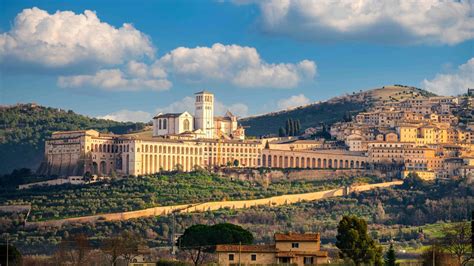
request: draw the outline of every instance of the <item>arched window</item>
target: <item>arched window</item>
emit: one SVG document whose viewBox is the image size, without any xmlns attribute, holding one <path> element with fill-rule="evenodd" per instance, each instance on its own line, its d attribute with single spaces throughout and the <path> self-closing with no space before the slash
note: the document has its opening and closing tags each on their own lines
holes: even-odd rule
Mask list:
<svg viewBox="0 0 474 266">
<path fill-rule="evenodd" d="M 164 119 L 163 121 L 163 125 L 162 129 L 167 129 L 167 119 Z"/>
<path fill-rule="evenodd" d="M 162 121 L 160 118 L 158 121 L 158 129 L 162 129 Z"/>
<path fill-rule="evenodd" d="M 185 119 L 183 123 L 183 127 L 184 131 L 190 131 L 190 124 L 188 119 Z"/>
</svg>

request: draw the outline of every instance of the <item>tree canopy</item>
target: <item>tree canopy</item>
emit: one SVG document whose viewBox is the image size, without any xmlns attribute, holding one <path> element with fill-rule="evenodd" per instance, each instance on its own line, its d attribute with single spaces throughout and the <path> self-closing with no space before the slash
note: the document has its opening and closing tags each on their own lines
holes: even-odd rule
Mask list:
<svg viewBox="0 0 474 266">
<path fill-rule="evenodd" d="M 353 216 L 344 216 L 340 222 L 337 229 L 336 244 L 340 251 L 339 254 L 341 258 L 352 260 L 356 265 L 360 265 L 363 263 L 367 263 L 375 265 L 382 265 L 382 250 L 368 234 L 367 229 L 367 222 L 363 219 Z"/>
<path fill-rule="evenodd" d="M 195 265 L 199 265 L 205 257 L 203 253 L 213 251 L 216 245 L 221 244 L 251 244 L 254 239 L 252 234 L 248 231 L 237 225 L 226 223 L 223 223 L 210 226 L 201 224 L 197 224 L 187 228 L 182 236 L 178 240 L 178 245 L 180 249 L 187 251 Z"/>
</svg>

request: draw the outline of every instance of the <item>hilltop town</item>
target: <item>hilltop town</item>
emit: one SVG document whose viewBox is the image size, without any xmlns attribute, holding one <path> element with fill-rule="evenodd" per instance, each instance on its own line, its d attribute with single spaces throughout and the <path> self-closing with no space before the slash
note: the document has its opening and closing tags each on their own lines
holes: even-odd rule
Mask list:
<svg viewBox="0 0 474 266">
<path fill-rule="evenodd" d="M 246 139 L 245 128 L 239 125 L 237 117 L 230 112 L 225 113 L 223 117 L 214 116 L 214 94 L 206 91 L 195 93 L 195 115 L 186 112 L 158 114 L 153 118 L 152 130 L 121 135 L 105 134 L 92 130 L 54 132 L 45 144 L 45 160 L 38 172 L 48 175 L 67 176 L 81 176 L 86 174 L 96 176 L 137 176 L 175 170 L 188 172 L 198 169 L 216 169 L 224 167 L 254 169 L 258 168 L 289 169 L 336 169 L 348 173 L 355 170 L 373 174 L 379 169 L 378 175 L 400 178 L 413 174 L 428 180 L 439 178 L 471 178 L 474 172 L 474 124 L 472 120 L 472 109 L 474 102 L 471 89 L 465 96 L 452 97 L 432 96 L 421 90 L 398 86 L 388 86 L 354 96 L 360 101 L 371 97 L 373 105 L 365 111 L 354 115 L 347 121 L 317 128 L 300 129 L 296 122 L 291 120 L 279 138 L 271 136 Z M 326 131 L 326 138 L 317 137 L 321 131 Z"/>
</svg>

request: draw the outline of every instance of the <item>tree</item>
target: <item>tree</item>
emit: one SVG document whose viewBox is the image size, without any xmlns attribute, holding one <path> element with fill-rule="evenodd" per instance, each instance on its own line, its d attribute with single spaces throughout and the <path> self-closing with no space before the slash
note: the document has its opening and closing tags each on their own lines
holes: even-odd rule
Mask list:
<svg viewBox="0 0 474 266">
<path fill-rule="evenodd" d="M 357 265 L 361 265 L 363 263 L 378 265 L 382 265 L 382 250 L 368 234 L 367 229 L 367 223 L 364 219 L 360 219 L 354 216 L 344 216 L 340 222 L 337 229 L 336 244 L 340 251 L 339 254 L 341 258 L 350 259 Z"/>
<path fill-rule="evenodd" d="M 61 263 L 68 262 L 74 265 L 82 265 L 87 264 L 88 256 L 92 249 L 89 243 L 88 237 L 83 234 L 78 234 L 62 240 L 56 253 L 57 262 Z"/>
<path fill-rule="evenodd" d="M 285 137 L 287 134 L 287 130 L 286 132 L 285 128 L 281 127 L 279 129 L 279 137 Z"/>
<path fill-rule="evenodd" d="M 295 136 L 300 134 L 301 126 L 300 121 L 299 119 L 295 121 L 295 130 L 294 134 Z"/>
<path fill-rule="evenodd" d="M 186 229 L 183 235 L 178 238 L 178 246 L 187 253 L 196 266 L 202 263 L 205 259 L 207 253 L 214 251 L 215 245 L 222 244 L 249 244 L 253 242 L 253 235 L 248 231 L 239 226 L 227 223 L 223 223 L 210 226 L 201 224 L 194 225 Z"/>
<path fill-rule="evenodd" d="M 287 136 L 293 136 L 294 134 L 294 124 L 291 118 L 288 118 L 288 119 L 286 123 L 286 130 Z"/>
<path fill-rule="evenodd" d="M 395 266 L 396 264 L 396 254 L 394 249 L 393 244 L 390 244 L 390 246 L 387 252 L 386 251 L 385 260 L 385 266 Z"/>
<path fill-rule="evenodd" d="M 445 236 L 441 240 L 441 247 L 449 253 L 455 257 L 460 265 L 466 265 L 469 261 L 473 259 L 473 256 L 471 248 L 471 239 L 472 235 L 470 226 L 468 222 L 462 222 L 460 223 L 456 223 L 444 228 L 443 229 Z"/>
<path fill-rule="evenodd" d="M 239 160 L 235 159 L 233 162 L 233 166 L 236 167 L 240 166 L 239 165 Z"/>
<path fill-rule="evenodd" d="M 126 248 L 122 237 L 120 236 L 113 236 L 115 237 L 108 238 L 103 240 L 101 250 L 109 257 L 110 261 L 114 266 L 117 265 L 118 260 L 123 253 Z"/>
</svg>

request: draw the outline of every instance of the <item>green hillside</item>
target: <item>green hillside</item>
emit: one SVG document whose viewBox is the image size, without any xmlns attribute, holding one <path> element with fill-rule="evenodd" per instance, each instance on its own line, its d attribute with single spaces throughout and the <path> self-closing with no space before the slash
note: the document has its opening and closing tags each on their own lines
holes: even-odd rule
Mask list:
<svg viewBox="0 0 474 266">
<path fill-rule="evenodd" d="M 378 103 L 390 101 L 398 101 L 411 98 L 421 98 L 435 95 L 429 92 L 413 87 L 398 85 L 392 86 L 386 86 L 365 91 L 361 91 L 341 96 L 335 97 L 327 101 L 314 103 L 288 110 L 280 111 L 252 117 L 244 118 L 239 121 L 242 125 L 247 127 L 246 132 L 247 135 L 256 136 L 271 134 L 278 134 L 278 129 L 284 126 L 287 119 L 300 120 L 302 130 L 320 125 L 322 123 L 329 124 L 347 119 L 356 114 Z"/>
<path fill-rule="evenodd" d="M 102 132 L 125 133 L 135 130 L 139 130 L 143 128 L 145 124 L 137 123 L 123 123 L 107 120 L 92 118 L 74 113 L 73 111 L 62 110 L 54 108 L 39 106 L 32 104 L 20 104 L 13 106 L 0 106 L 0 174 L 5 174 L 17 168 L 30 168 L 35 170 L 39 165 L 43 159 L 44 147 L 44 140 L 55 131 L 89 129 L 95 129 Z"/>
</svg>

